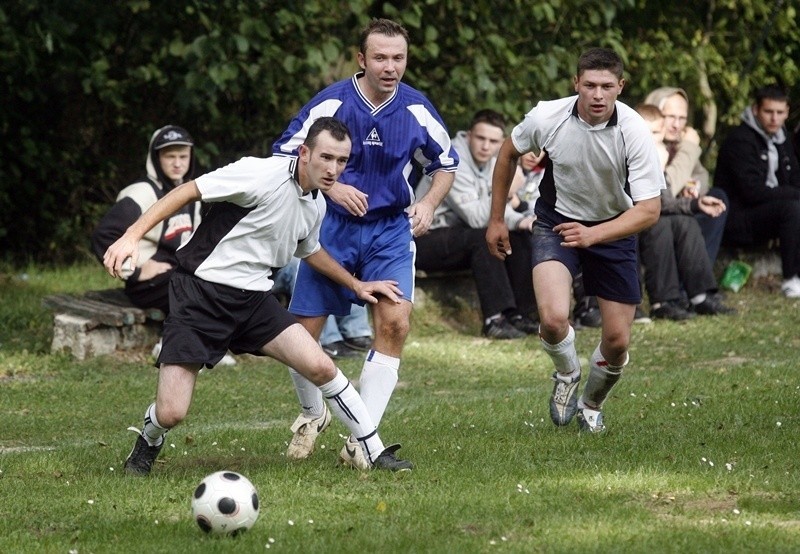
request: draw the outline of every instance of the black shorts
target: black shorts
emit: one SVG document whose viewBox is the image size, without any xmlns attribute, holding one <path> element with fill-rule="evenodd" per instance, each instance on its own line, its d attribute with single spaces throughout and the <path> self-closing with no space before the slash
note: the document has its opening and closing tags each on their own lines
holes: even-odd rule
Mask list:
<svg viewBox="0 0 800 554">
<path fill-rule="evenodd" d="M 587 296 L 595 296 L 623 304 L 639 304 L 642 299 L 638 273 L 639 269 L 636 236 L 630 236 L 610 242 L 593 245 L 587 248 L 568 248 L 561 245 L 562 237 L 552 229 L 557 225 L 566 222 L 574 221 L 559 214 L 550 206 L 540 200 L 536 204 L 535 212 L 537 216 L 532 235 L 532 267 L 546 261 L 558 261 L 567 267 L 573 278 L 582 271 L 585 292 Z"/>
<path fill-rule="evenodd" d="M 170 311 L 164 323 L 162 349 L 156 364 L 203 365 L 210 368 L 219 362 L 228 350 L 236 354 L 246 353 L 263 356 L 262 348 L 297 320 L 284 308 L 270 291 L 247 291 L 205 281 L 178 269 L 171 278 L 169 291 Z"/>
</svg>

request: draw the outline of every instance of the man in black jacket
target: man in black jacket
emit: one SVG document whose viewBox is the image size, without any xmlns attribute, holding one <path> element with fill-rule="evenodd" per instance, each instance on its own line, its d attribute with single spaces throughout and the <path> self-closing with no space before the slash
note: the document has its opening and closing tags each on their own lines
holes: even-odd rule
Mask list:
<svg viewBox="0 0 800 554">
<path fill-rule="evenodd" d="M 782 293 L 789 298 L 800 298 L 800 171 L 797 158 L 784 126 L 789 114 L 789 98 L 785 91 L 774 85 L 761 88 L 756 92 L 754 104 L 742 113 L 743 122 L 729 134 L 721 146 L 715 176 L 715 185 L 725 189 L 730 199 L 730 213 L 726 224 L 725 237 L 729 243 L 742 246 L 757 245 L 775 238 L 779 238 L 783 278 Z"/>
</svg>

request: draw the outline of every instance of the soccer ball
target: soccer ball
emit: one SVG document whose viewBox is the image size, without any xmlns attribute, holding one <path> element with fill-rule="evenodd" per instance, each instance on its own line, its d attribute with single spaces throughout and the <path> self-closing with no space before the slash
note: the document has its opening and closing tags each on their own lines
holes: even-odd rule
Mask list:
<svg viewBox="0 0 800 554">
<path fill-rule="evenodd" d="M 194 518 L 201 529 L 206 533 L 235 535 L 252 527 L 259 515 L 259 499 L 255 488 L 251 482 L 241 474 L 231 471 L 219 471 L 205 477 L 195 490 L 192 499 L 192 510 Z"/>
</svg>

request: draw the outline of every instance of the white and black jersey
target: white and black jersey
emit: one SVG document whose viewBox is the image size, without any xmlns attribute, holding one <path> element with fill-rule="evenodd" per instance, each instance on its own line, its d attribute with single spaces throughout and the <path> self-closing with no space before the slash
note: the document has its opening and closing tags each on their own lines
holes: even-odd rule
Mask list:
<svg viewBox="0 0 800 554">
<path fill-rule="evenodd" d="M 197 178 L 196 183 L 204 202 L 210 204 L 210 209 L 188 242 L 177 251 L 180 268 L 206 281 L 248 291 L 269 291 L 272 287 L 272 268 L 285 266 L 293 256 L 303 258 L 319 250 L 319 227 L 326 211 L 324 197 L 316 192 L 304 194 L 296 179 L 296 159 L 284 157 L 261 158 L 248 157 Z"/>
<path fill-rule="evenodd" d="M 611 119 L 594 127 L 579 118 L 577 107 L 577 95 L 556 100 L 539 102 L 512 131 L 511 140 L 519 153 L 547 151 L 546 169 L 539 187 L 541 195 L 539 201 L 547 203 L 562 215 L 578 221 L 595 222 L 611 219 L 630 208 L 636 202 L 657 197 L 666 186 L 655 145 L 648 126 L 635 110 L 617 100 Z"/>
</svg>

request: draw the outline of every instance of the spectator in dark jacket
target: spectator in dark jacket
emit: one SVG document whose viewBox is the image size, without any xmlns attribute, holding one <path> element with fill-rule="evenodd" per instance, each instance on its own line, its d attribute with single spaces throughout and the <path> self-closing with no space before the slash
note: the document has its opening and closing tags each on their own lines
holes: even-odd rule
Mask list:
<svg viewBox="0 0 800 554">
<path fill-rule="evenodd" d="M 741 124 L 730 133 L 721 146 L 715 176 L 715 185 L 725 189 L 730 199 L 730 211 L 725 230 L 726 241 L 737 246 L 759 245 L 775 238 L 779 239 L 783 278 L 782 291 L 785 296 L 800 299 L 800 170 L 797 157 L 784 126 L 789 114 L 789 99 L 787 93 L 779 87 L 770 85 L 756 91 L 754 104 L 743 111 Z"/>
</svg>

